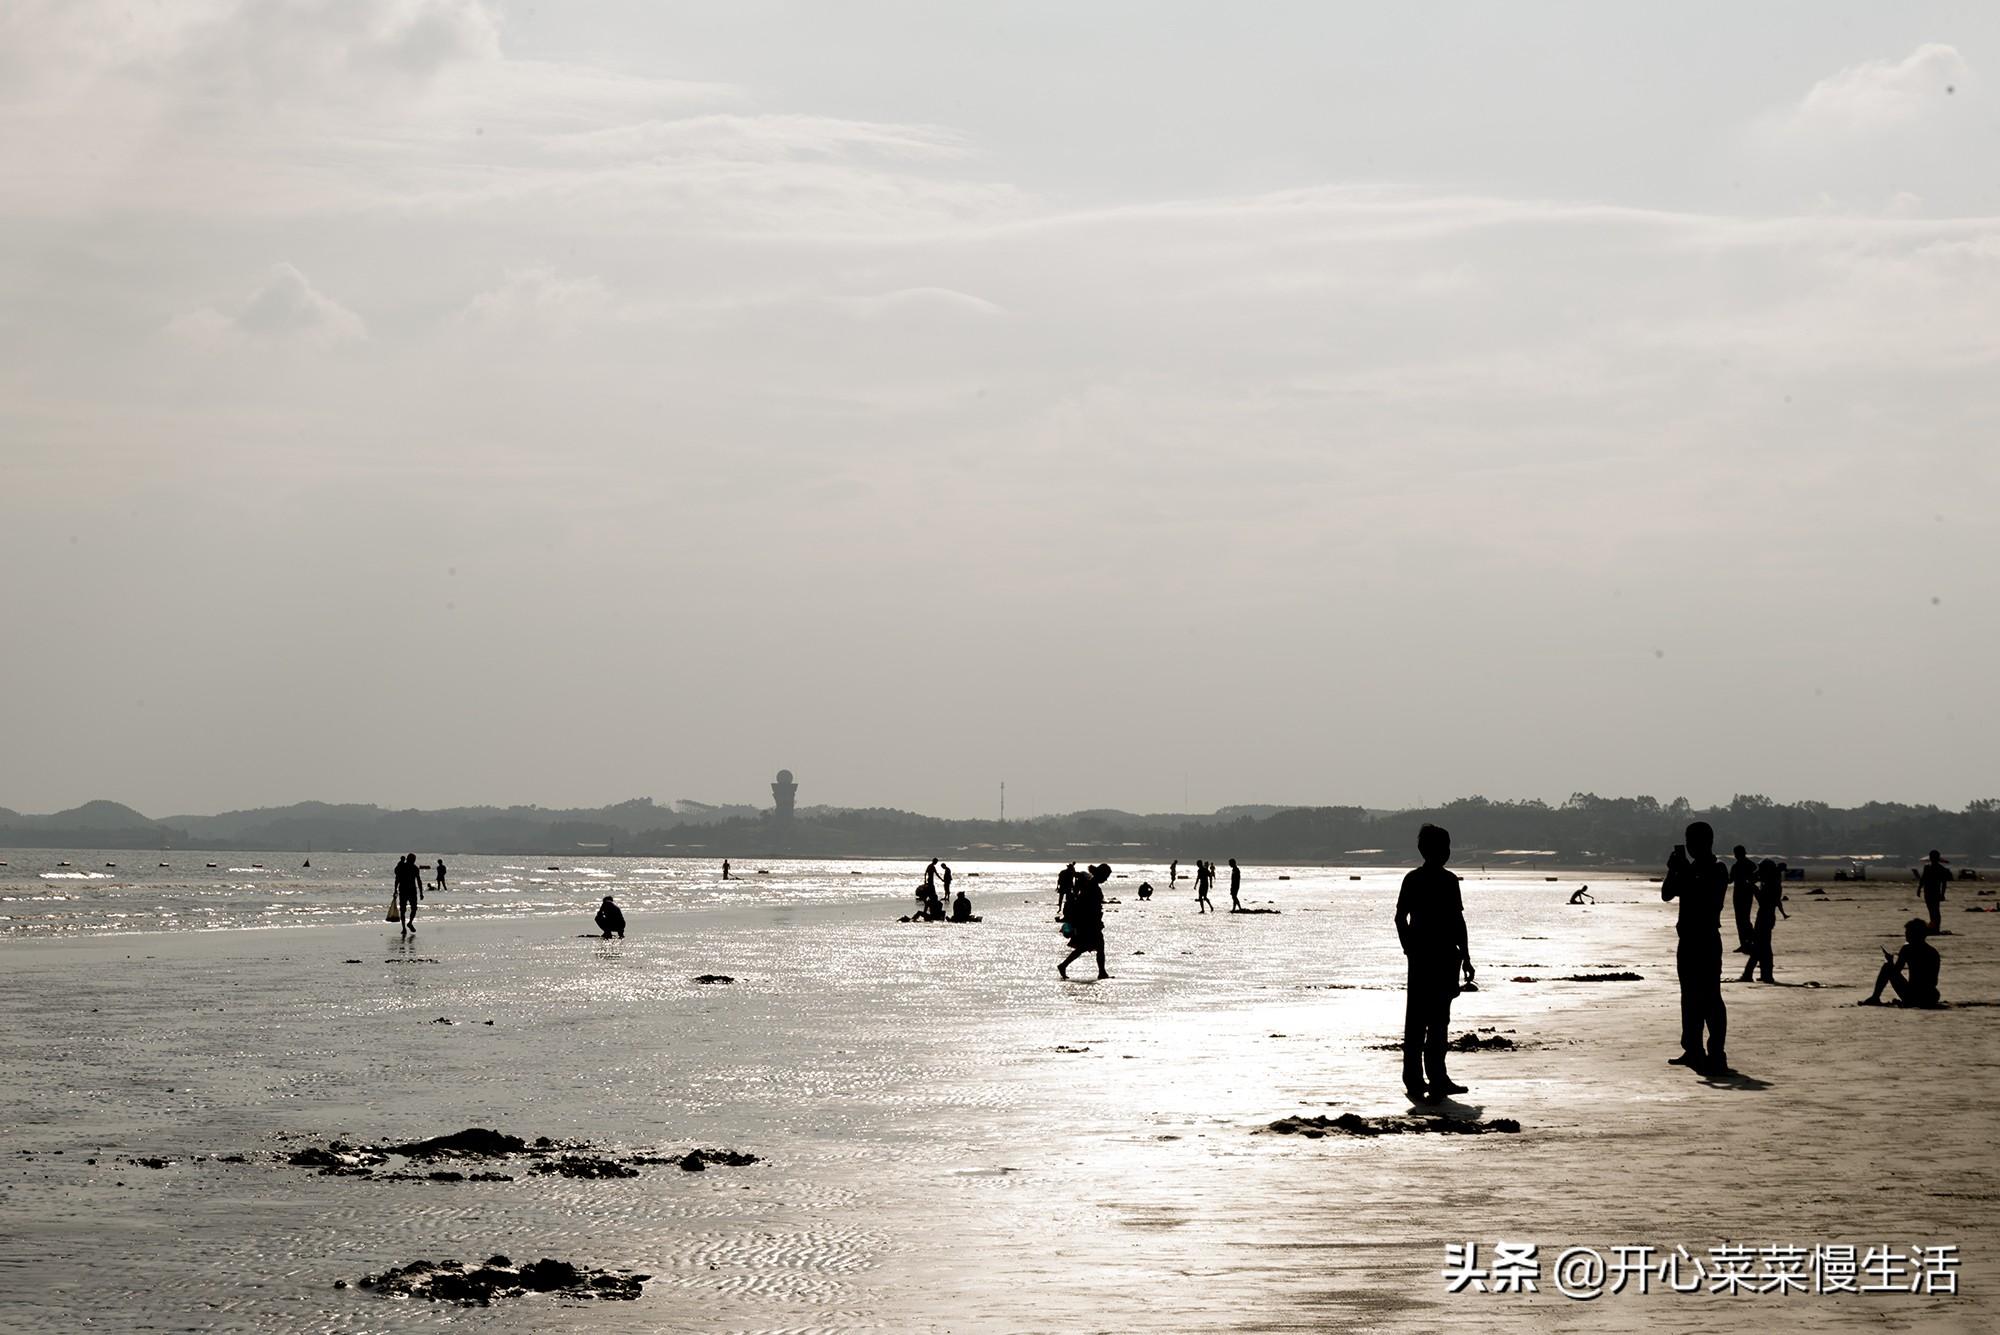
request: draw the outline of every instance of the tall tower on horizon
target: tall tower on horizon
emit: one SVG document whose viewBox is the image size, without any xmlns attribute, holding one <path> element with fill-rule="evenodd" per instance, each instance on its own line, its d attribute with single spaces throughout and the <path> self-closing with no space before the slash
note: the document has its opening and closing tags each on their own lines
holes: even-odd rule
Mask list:
<svg viewBox="0 0 2000 1335">
<path fill-rule="evenodd" d="M 771 788 L 775 804 L 774 821 L 782 829 L 790 826 L 793 817 L 796 791 L 798 786 L 791 771 L 783 768 L 777 774 Z"/>
</svg>

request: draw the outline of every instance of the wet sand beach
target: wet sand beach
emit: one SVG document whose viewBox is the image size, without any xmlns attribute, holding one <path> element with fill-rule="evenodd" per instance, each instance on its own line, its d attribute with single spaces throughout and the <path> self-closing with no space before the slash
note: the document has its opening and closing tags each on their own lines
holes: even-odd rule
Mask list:
<svg viewBox="0 0 2000 1335">
<path fill-rule="evenodd" d="M 535 1331 L 1525 1330 L 1988 1330 L 1999 1322 L 2000 1169 L 1994 1158 L 2000 915 L 1969 914 L 1977 887 L 1955 886 L 1940 947 L 1950 1010 L 1928 1014 L 1854 1007 L 1915 904 L 1906 885 L 1795 887 L 1776 937 L 1779 986 L 1727 983 L 1735 1083 L 1715 1084 L 1664 1063 L 1677 1050 L 1672 911 L 1644 879 L 1589 878 L 1600 904 L 1565 906 L 1572 881 L 1468 872 L 1466 903 L 1481 989 L 1458 1000 L 1452 1031 L 1491 1030 L 1517 1047 L 1453 1055 L 1457 1117 L 1518 1120 L 1518 1134 L 1304 1138 L 1267 1129 L 1284 1117 L 1408 1114 L 1398 1080 L 1402 977 L 1391 919 L 1396 873 L 1253 868 L 1244 899 L 1281 914 L 1196 916 L 1187 884 L 1138 904 L 1135 877 L 1111 883 L 1108 983 L 1058 982 L 1051 868 L 988 866 L 967 880 L 983 924 L 898 924 L 908 892 L 792 894 L 804 872 L 776 864 L 753 891 L 634 911 L 627 940 L 588 937 L 591 895 L 578 889 L 576 913 L 435 913 L 403 944 L 370 889 L 340 910 L 353 922 L 256 930 L 126 932 L 0 941 L 7 981 L 0 1024 L 0 1313 L 6 1330 L 395 1331 L 446 1326 Z M 1535 1241 L 1546 1259 L 1569 1245 L 1957 1244 L 1964 1256 L 1956 1296 L 1615 1295 L 1582 1302 L 1555 1293 L 1445 1293 L 1447 1242 Z M 724 1146 L 760 1155 L 758 1164 L 597 1180 L 519 1173 L 512 1182 L 391 1181 L 321 1175 L 280 1158 L 308 1142 L 415 1140 L 475 1125 L 634 1152 Z M 477 1260 L 497 1252 L 650 1274 L 637 1301 L 576 1303 L 532 1295 L 478 1310 L 376 1296 L 353 1282 L 415 1258 Z M 1563 981 L 1621 971 L 1639 982 Z"/>
</svg>

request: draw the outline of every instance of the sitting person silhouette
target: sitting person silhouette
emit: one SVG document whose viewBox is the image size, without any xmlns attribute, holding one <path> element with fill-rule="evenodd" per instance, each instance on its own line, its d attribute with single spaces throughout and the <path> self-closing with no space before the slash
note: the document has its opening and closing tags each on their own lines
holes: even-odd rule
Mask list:
<svg viewBox="0 0 2000 1335">
<path fill-rule="evenodd" d="M 1594 903 L 1593 897 L 1589 894 L 1587 884 L 1573 892 L 1567 902 L 1570 905 L 1578 905 Z"/>
<path fill-rule="evenodd" d="M 1141 901 L 1147 901 L 1152 897 L 1153 889 L 1149 882 L 1142 882 L 1141 886 L 1138 888 L 1137 895 Z"/>
<path fill-rule="evenodd" d="M 965 892 L 961 890 L 956 895 L 953 901 L 950 921 L 957 923 L 973 922 L 977 920 L 972 913 L 972 907 L 970 901 Z"/>
<path fill-rule="evenodd" d="M 626 923 L 622 911 L 615 903 L 612 897 L 607 895 L 603 900 L 595 916 L 595 923 L 599 927 L 603 937 L 608 939 L 615 933 L 621 940 L 624 936 Z"/>
<path fill-rule="evenodd" d="M 1882 994 L 1886 988 L 1895 990 L 1895 1005 L 1934 1010 L 1942 1005 L 1938 986 L 1941 964 L 1939 953 L 1925 939 L 1930 930 L 1926 920 L 1913 918 L 1905 926 L 1906 943 L 1901 952 L 1893 956 L 1884 948 L 1885 962 L 1878 973 L 1873 994 L 1857 1004 L 1882 1006 Z"/>
</svg>

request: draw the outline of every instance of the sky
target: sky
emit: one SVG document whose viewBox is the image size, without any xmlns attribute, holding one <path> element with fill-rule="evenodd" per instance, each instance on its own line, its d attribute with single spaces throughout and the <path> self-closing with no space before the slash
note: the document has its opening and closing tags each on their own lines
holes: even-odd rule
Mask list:
<svg viewBox="0 0 2000 1335">
<path fill-rule="evenodd" d="M 160 816 L 315 799 L 403 805 L 768 799 L 772 773 L 794 769 L 801 801 L 985 815 L 1110 807 L 1170 811 L 1249 802 L 1398 806 L 1470 794 L 1963 803 L 1996 795 L 1993 660 L 2000 643 L 2000 8 L 1969 4 L 1003 4 L 401 0 L 11 0 L 0 29 L 0 805 L 38 812 L 106 796 Z"/>
</svg>

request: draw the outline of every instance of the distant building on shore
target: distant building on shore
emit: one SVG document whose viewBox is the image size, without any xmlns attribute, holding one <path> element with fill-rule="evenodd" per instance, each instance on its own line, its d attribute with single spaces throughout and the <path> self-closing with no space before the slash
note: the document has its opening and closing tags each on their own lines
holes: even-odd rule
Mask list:
<svg viewBox="0 0 2000 1335">
<path fill-rule="evenodd" d="M 777 774 L 771 788 L 775 804 L 774 823 L 781 832 L 789 828 L 793 819 L 797 784 L 791 771 L 783 768 Z"/>
</svg>

